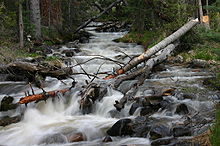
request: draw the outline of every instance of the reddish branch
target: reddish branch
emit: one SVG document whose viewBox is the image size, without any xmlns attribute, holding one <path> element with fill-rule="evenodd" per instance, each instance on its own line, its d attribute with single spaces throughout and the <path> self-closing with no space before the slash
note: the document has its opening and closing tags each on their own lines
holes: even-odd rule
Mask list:
<svg viewBox="0 0 220 146">
<path fill-rule="evenodd" d="M 23 97 L 21 98 L 20 99 L 18 103 L 21 104 L 27 104 L 34 101 L 39 102 L 37 101 L 45 100 L 50 97 L 54 97 L 58 94 L 56 93 L 61 93 L 63 94 L 67 92 L 68 91 L 70 90 L 68 89 L 62 89 L 64 90 L 59 90 L 51 91 L 39 94 L 32 95 Z"/>
</svg>

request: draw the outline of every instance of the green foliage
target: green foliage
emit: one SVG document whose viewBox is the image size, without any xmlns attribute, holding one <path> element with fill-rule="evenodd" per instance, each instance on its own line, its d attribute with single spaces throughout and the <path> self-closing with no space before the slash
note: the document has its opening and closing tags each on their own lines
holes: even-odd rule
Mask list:
<svg viewBox="0 0 220 146">
<path fill-rule="evenodd" d="M 220 111 L 219 104 L 216 111 L 215 122 L 214 126 L 211 128 L 210 142 L 211 141 L 212 146 L 219 146 L 220 144 Z"/>
</svg>

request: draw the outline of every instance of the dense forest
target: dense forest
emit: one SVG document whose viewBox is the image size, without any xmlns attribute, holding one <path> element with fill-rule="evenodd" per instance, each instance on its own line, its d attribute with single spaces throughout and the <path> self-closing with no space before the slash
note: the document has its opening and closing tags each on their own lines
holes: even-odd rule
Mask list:
<svg viewBox="0 0 220 146">
<path fill-rule="evenodd" d="M 102 142 L 115 142 L 108 145 L 124 145 L 136 144 L 169 145 L 211 145 L 216 146 L 220 144 L 220 110 L 219 106 L 220 92 L 220 0 L 0 0 L 0 122 L 0 126 L 6 126 L 16 122 L 23 130 L 27 124 L 40 126 L 35 129 L 39 134 L 40 128 L 45 127 L 49 131 L 42 133 L 47 138 L 40 138 L 35 135 L 35 139 L 28 143 L 12 138 L 12 142 L 17 142 L 21 145 L 65 143 L 88 141 L 85 145 L 96 145 Z M 75 128 L 72 133 L 60 123 L 55 123 L 53 118 L 57 118 L 59 109 L 67 125 L 75 120 L 84 119 L 84 125 L 78 125 L 79 129 Z M 52 122 L 37 124 L 30 117 L 31 113 Z M 0 136 L 4 137 L 0 143 L 10 145 L 7 135 L 0 127 Z M 87 122 L 94 122 L 93 128 L 86 134 Z M 150 140 L 143 144 L 141 138 L 146 138 Z M 105 102 L 106 97 L 115 98 Z M 141 139 L 133 139 L 135 143 L 131 143 L 134 136 Z M 33 113 L 30 108 L 39 110 Z M 15 115 L 8 111 L 16 110 Z M 106 118 L 105 124 L 100 117 Z M 56 101 L 54 97 L 58 97 L 60 101 Z M 69 120 L 69 112 L 73 119 Z M 20 105 L 26 105 L 27 110 Z M 123 138 L 113 138 L 119 135 Z M 24 91 L 25 97 L 20 96 Z M 163 116 L 158 120 L 157 115 Z M 105 62 L 93 61 L 95 60 L 102 60 Z M 88 117 L 94 114 L 99 116 Z M 115 110 L 109 110 L 110 106 Z M 139 115 L 135 114 L 139 109 Z M 103 111 L 104 115 L 98 115 Z M 204 113 L 210 110 L 209 114 Z M 52 87 L 52 83 L 57 84 Z M 41 101 L 45 101 L 43 106 Z M 54 127 L 59 127 L 57 131 Z M 98 119 L 95 123 L 94 118 Z M 205 108 L 201 110 L 200 106 Z M 11 86 L 8 81 L 12 82 Z"/>
</svg>

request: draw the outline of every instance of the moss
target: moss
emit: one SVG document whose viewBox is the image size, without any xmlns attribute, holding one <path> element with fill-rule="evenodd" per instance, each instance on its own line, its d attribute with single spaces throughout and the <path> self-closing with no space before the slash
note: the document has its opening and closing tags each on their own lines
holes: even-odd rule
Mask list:
<svg viewBox="0 0 220 146">
<path fill-rule="evenodd" d="M 220 144 L 220 109 L 219 105 L 218 105 L 215 116 L 215 123 L 213 127 L 211 128 L 211 132 L 210 139 L 212 146 L 219 146 Z"/>
<path fill-rule="evenodd" d="M 59 57 L 55 56 L 49 56 L 44 60 L 47 61 L 55 61 L 61 59 Z"/>
</svg>

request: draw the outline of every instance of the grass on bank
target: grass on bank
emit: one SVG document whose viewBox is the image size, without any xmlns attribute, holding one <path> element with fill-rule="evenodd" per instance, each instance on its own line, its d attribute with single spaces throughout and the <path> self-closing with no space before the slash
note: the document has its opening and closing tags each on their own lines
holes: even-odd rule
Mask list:
<svg viewBox="0 0 220 146">
<path fill-rule="evenodd" d="M 162 40 L 163 37 L 158 34 L 157 32 L 153 31 L 146 31 L 142 32 L 130 32 L 123 37 L 115 40 L 117 42 L 132 43 L 136 43 L 140 45 L 143 45 L 145 49 L 146 48 L 150 48 L 149 47 L 154 45 L 161 40 Z"/>
</svg>

